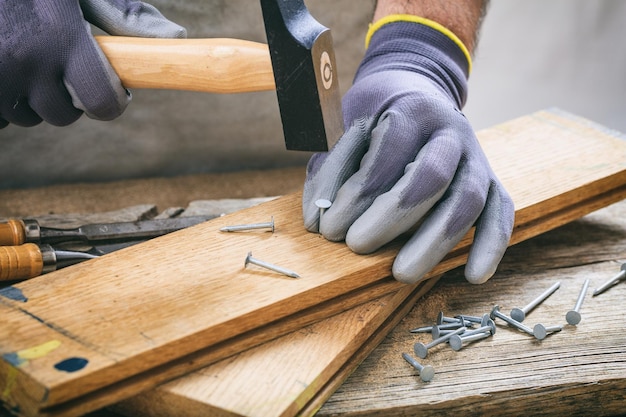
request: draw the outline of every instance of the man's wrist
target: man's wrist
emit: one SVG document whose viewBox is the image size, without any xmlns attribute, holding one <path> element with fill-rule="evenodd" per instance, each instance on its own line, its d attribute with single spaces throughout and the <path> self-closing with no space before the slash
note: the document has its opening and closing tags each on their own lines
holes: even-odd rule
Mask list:
<svg viewBox="0 0 626 417">
<path fill-rule="evenodd" d="M 462 1 L 450 0 L 378 0 L 374 12 L 373 23 L 390 15 L 409 15 L 418 16 L 436 22 L 449 30 L 457 36 L 466 47 L 470 54 L 474 51 L 478 36 L 478 32 L 488 5 L 488 0 L 466 0 Z"/>
</svg>

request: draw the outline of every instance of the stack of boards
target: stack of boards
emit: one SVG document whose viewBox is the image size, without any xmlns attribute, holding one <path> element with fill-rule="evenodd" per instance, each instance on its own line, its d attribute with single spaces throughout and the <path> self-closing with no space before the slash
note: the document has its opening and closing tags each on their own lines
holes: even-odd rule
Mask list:
<svg viewBox="0 0 626 417">
<path fill-rule="evenodd" d="M 7 410 L 23 416 L 75 416 L 110 405 L 127 415 L 292 415 L 313 413 L 386 333 L 436 281 L 442 273 L 464 264 L 472 238 L 472 232 L 417 286 L 402 285 L 390 278 L 391 264 L 403 241 L 395 241 L 370 256 L 355 255 L 342 243 L 332 243 L 303 229 L 299 194 L 287 196 L 0 290 L 0 399 Z M 511 244 L 526 240 L 626 197 L 626 142 L 619 134 L 558 110 L 540 111 L 477 133 L 494 170 L 512 196 L 516 206 L 515 229 Z M 264 221 L 274 216 L 276 232 L 220 233 L 220 226 Z M 243 267 L 247 253 L 298 272 L 300 279 L 289 278 L 253 266 Z"/>
</svg>

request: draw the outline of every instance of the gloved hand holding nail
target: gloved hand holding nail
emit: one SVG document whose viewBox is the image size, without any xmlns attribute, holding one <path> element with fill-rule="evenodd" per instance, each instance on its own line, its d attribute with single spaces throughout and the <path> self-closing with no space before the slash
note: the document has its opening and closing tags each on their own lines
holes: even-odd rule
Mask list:
<svg viewBox="0 0 626 417">
<path fill-rule="evenodd" d="M 33 126 L 44 120 L 54 125 L 67 125 L 78 119 L 83 112 L 95 119 L 110 120 L 122 114 L 130 100 L 130 94 L 124 87 L 92 36 L 89 22 L 110 34 L 117 35 L 147 37 L 186 37 L 186 30 L 163 17 L 159 11 L 152 6 L 137 0 L 1 0 L 0 5 L 0 105 L 0 129 L 11 123 L 22 126 Z"/>
<path fill-rule="evenodd" d="M 351 88 L 343 99 L 345 134 L 330 152 L 315 154 L 309 162 L 303 197 L 304 222 L 308 230 L 320 232 L 328 240 L 345 242 L 355 253 L 364 254 L 372 252 L 419 224 L 419 226 L 399 252 L 393 264 L 393 276 L 402 282 L 413 283 L 420 281 L 476 224 L 476 231 L 465 272 L 469 282 L 482 283 L 493 274 L 507 247 L 513 226 L 514 212 L 513 202 L 493 172 L 470 124 L 461 111 L 466 98 L 471 59 L 463 44 L 450 32 L 431 21 L 419 18 L 391 17 L 379 22 L 370 29 L 371 40 Z M 319 210 L 314 203 L 321 198 L 334 202 L 319 220 Z"/>
</svg>

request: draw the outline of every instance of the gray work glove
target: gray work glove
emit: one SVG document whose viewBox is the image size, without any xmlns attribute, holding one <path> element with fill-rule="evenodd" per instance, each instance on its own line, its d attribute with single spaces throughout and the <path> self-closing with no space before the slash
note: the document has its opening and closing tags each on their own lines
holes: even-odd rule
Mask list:
<svg viewBox="0 0 626 417">
<path fill-rule="evenodd" d="M 369 254 L 409 230 L 412 234 L 395 259 L 392 272 L 397 280 L 408 283 L 418 282 L 462 239 L 475 223 L 476 231 L 465 272 L 468 282 L 482 283 L 492 276 L 506 249 L 512 232 L 514 216 L 513 202 L 493 172 L 468 121 L 460 110 L 465 102 L 470 55 L 449 37 L 427 25 L 410 22 L 395 22 L 384 25 L 375 32 L 351 88 L 343 99 L 345 134 L 330 152 L 315 154 L 309 162 L 303 196 L 304 226 L 310 231 L 318 231 L 319 209 L 314 205 L 317 199 L 329 199 L 333 205 L 322 215 L 319 232 L 330 241 L 344 241 L 356 253 Z"/>
<path fill-rule="evenodd" d="M 130 100 L 130 93 L 125 89 L 91 34 L 89 22 L 112 35 L 148 37 L 186 37 L 185 29 L 167 20 L 154 7 L 140 1 L 125 0 L 0 0 L 0 129 L 11 123 L 22 126 L 33 126 L 44 120 L 51 124 L 62 126 L 75 122 L 84 111 L 89 117 L 102 120 L 110 120 L 122 114 Z"/>
</svg>

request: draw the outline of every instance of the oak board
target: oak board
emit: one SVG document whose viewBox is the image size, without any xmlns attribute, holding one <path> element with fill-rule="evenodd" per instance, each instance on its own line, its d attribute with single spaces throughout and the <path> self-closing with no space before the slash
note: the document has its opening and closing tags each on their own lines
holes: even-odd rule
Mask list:
<svg viewBox="0 0 626 417">
<path fill-rule="evenodd" d="M 402 289 L 303 328 L 282 337 L 218 362 L 205 368 L 114 405 L 112 409 L 126 416 L 162 416 L 193 417 L 208 416 L 293 416 L 298 414 L 307 403 L 317 396 L 319 392 L 336 374 L 341 367 L 376 334 L 379 327 L 396 324 L 402 318 L 400 306 L 404 306 L 404 313 L 435 284 L 436 279 L 423 281 L 418 287 L 406 286 Z"/>
<path fill-rule="evenodd" d="M 296 194 L 150 241 L 110 255 L 9 287 L 0 292 L 0 395 L 5 407 L 24 415 L 75 415 L 115 402 L 158 383 L 210 363 L 220 357 L 219 352 L 210 352 L 211 361 L 203 362 L 202 355 L 190 357 L 202 351 L 219 350 L 219 344 L 341 296 L 388 279 L 391 263 L 401 242 L 394 242 L 371 256 L 355 255 L 341 243 L 332 243 L 303 229 L 300 208 L 300 196 Z M 554 227 L 541 221 L 564 210 L 577 216 L 626 197 L 626 143 L 615 135 L 585 121 L 555 112 L 539 112 L 483 131 L 478 135 L 494 169 L 516 202 L 516 225 L 524 225 L 511 241 L 515 243 Z M 218 231 L 223 225 L 264 220 L 273 214 L 277 226 L 276 233 L 223 234 Z M 297 271 L 303 278 L 295 280 L 250 267 L 244 269 L 243 261 L 250 250 L 258 257 Z M 463 264 L 471 238 L 471 233 L 429 275 L 434 276 Z M 100 395 L 109 391 L 116 395 Z"/>
</svg>

